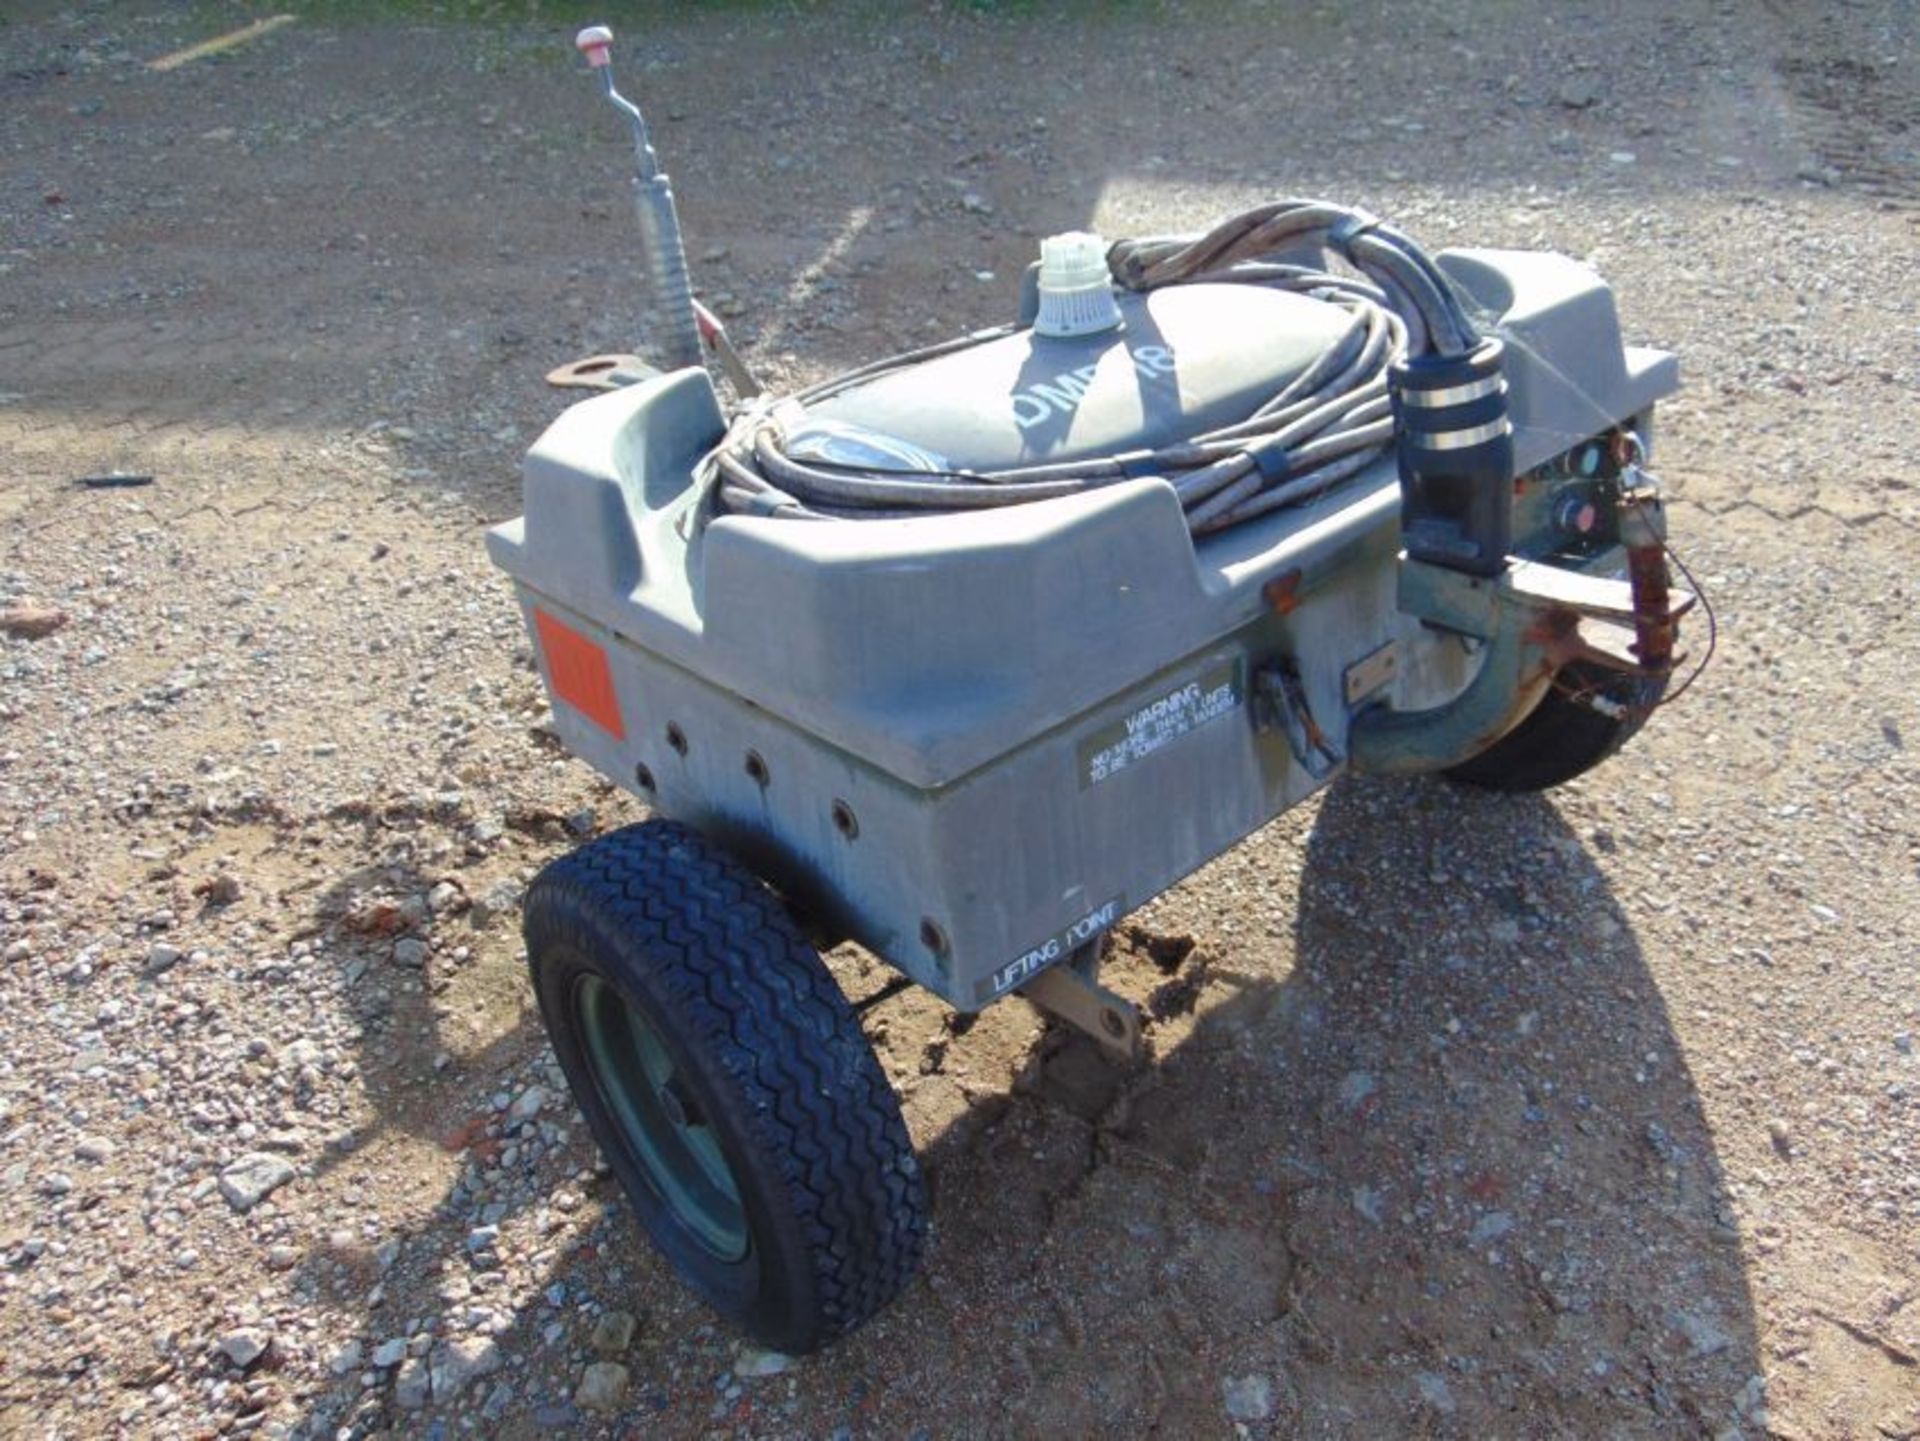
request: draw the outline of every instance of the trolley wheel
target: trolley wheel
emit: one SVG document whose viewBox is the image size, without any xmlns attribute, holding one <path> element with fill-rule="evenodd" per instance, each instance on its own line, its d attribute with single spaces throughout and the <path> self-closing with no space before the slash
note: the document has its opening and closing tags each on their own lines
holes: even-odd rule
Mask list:
<svg viewBox="0 0 1920 1441">
<path fill-rule="evenodd" d="M 653 1243 L 701 1298 L 760 1343 L 789 1352 L 809 1351 L 861 1324 L 898 1293 L 918 1265 L 926 1230 L 925 1186 L 894 1096 L 854 1014 L 820 959 L 772 895 L 751 873 L 682 824 L 655 820 L 611 833 L 550 864 L 528 889 L 523 922 L 533 982 L 545 1024 L 578 1106 Z"/>
<path fill-rule="evenodd" d="M 1535 792 L 1564 783 L 1602 763 L 1637 733 L 1665 690 L 1665 680 L 1651 680 L 1585 663 L 1572 663 L 1557 673 L 1552 687 L 1522 721 L 1486 750 L 1442 772 L 1450 779 L 1483 788 L 1509 792 Z M 1626 709 L 1624 714 L 1611 716 L 1574 697 L 1592 693 Z"/>
</svg>

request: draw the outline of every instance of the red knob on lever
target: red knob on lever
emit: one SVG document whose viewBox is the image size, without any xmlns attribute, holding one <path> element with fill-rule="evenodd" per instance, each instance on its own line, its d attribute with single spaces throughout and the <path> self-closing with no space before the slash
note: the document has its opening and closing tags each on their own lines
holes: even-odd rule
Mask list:
<svg viewBox="0 0 1920 1441">
<path fill-rule="evenodd" d="M 591 68 L 598 69 L 606 67 L 610 62 L 610 48 L 613 37 L 610 28 L 605 26 L 592 26 L 581 30 L 576 37 L 576 47 L 586 58 Z"/>
</svg>

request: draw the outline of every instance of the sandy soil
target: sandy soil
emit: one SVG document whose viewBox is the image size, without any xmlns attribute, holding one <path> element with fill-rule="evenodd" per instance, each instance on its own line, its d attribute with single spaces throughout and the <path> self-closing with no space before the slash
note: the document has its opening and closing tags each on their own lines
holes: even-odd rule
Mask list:
<svg viewBox="0 0 1920 1441">
<path fill-rule="evenodd" d="M 914 997 L 869 1017 L 934 1180 L 936 1239 L 923 1277 L 875 1324 L 823 1355 L 792 1362 L 738 1346 L 646 1252 L 549 1066 L 525 981 L 514 908 L 525 879 L 571 843 L 642 813 L 557 750 L 509 591 L 482 556 L 483 526 L 517 510 L 517 456 L 565 401 L 540 380 L 559 361 L 632 343 L 624 139 L 571 57 L 571 17 L 468 24 L 371 8 L 313 13 L 226 55 L 156 72 L 146 62 L 265 12 L 137 3 L 15 6 L 0 39 L 0 605 L 57 608 L 64 628 L 0 648 L 0 1436 L 590 1436 L 1920 1436 L 1920 971 L 1915 705 L 1920 45 L 1905 1 L 1455 6 L 787 7 L 657 15 L 628 66 L 677 183 L 698 282 L 777 384 L 1003 317 L 1037 236 L 1092 222 L 1111 235 L 1193 225 L 1263 197 L 1308 192 L 1365 204 L 1428 242 L 1553 247 L 1590 259 L 1616 284 L 1629 337 L 1679 352 L 1689 388 L 1661 417 L 1675 539 L 1720 606 L 1717 664 L 1622 757 L 1548 799 L 1346 779 L 1134 916 L 1117 937 L 1112 983 L 1160 1002 L 1149 1064 L 1124 1071 L 1014 1002 L 965 1029 Z M 585 1414 L 571 1400 L 607 1312 L 636 1317 L 619 1413 Z M 222 1172 L 243 1155 L 277 1188 L 243 1213 L 221 1191 Z M 153 475 L 144 489 L 76 488 L 112 471 Z"/>
</svg>

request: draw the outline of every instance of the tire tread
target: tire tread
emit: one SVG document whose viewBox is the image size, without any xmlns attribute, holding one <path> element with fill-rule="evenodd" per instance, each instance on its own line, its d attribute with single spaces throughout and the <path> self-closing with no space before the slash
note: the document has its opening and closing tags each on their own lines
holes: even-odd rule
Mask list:
<svg viewBox="0 0 1920 1441">
<path fill-rule="evenodd" d="M 1450 779 L 1480 788 L 1513 793 L 1534 792 L 1560 785 L 1595 767 L 1614 755 L 1640 730 L 1665 688 L 1664 682 L 1652 682 L 1575 663 L 1556 674 L 1555 685 L 1515 727 L 1482 752 L 1442 772 Z M 1611 717 L 1562 693 L 1560 685 L 1572 688 L 1603 687 L 1615 699 L 1632 708 L 1626 716 Z"/>
<path fill-rule="evenodd" d="M 810 1332 L 782 1338 L 789 1349 L 809 1349 L 859 1326 L 901 1291 L 916 1270 L 925 1246 L 927 1205 L 923 1180 L 895 1096 L 839 987 L 782 907 L 752 873 L 680 822 L 654 820 L 611 833 L 553 862 L 529 891 L 529 917 L 541 889 L 571 889 L 633 938 L 693 1026 L 687 1042 L 715 1058 L 745 1098 L 762 1153 L 776 1165 L 811 1252 L 817 1313 Z"/>
</svg>

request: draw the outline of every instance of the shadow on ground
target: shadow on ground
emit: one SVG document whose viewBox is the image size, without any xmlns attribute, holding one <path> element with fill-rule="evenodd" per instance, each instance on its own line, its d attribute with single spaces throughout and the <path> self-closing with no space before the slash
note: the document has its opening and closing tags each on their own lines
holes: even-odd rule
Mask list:
<svg viewBox="0 0 1920 1441">
<path fill-rule="evenodd" d="M 1711 1141 L 1685 1064 L 1624 912 L 1582 844 L 1544 800 L 1483 797 L 1430 783 L 1342 780 L 1323 797 L 1306 847 L 1294 935 L 1231 942 L 1123 925 L 1109 951 L 1107 979 L 1149 1009 L 1155 1057 L 1125 1069 L 1077 1034 L 1050 1028 L 1018 1058 L 1011 1084 L 972 1074 L 976 1035 L 950 1025 L 936 1044 L 884 1006 L 872 1016 L 882 1055 L 917 1076 L 903 1087 L 918 1130 L 935 1192 L 936 1241 L 922 1280 L 869 1328 L 794 1369 L 792 1386 L 727 1391 L 734 1348 L 648 1252 L 607 1180 L 581 1185 L 582 1202 L 608 1211 L 554 1253 L 532 1289 L 641 1313 L 630 1408 L 609 1430 L 690 1436 L 721 1420 L 753 1434 L 850 1428 L 855 1435 L 1215 1434 L 1232 1405 L 1262 1434 L 1719 1434 L 1763 1405 L 1754 1318 Z M 486 1306 L 489 1258 L 427 1228 L 407 1240 L 380 1317 L 444 1310 L 450 1278 L 463 1305 Z M 571 1371 L 539 1360 L 501 1375 L 514 1389 L 494 1419 L 501 1437 L 603 1427 L 570 1406 Z M 499 1318 L 508 1355 L 534 1354 L 540 1331 L 581 1343 L 580 1322 L 545 1299 Z M 486 1213 L 503 1231 L 554 1226 L 548 1185 Z M 399 1125 L 472 1104 L 463 1081 L 409 1093 Z M 455 1229 L 482 1223 L 474 1196 L 453 1190 L 440 1211 Z M 1246 843 L 1282 865 L 1291 858 L 1276 827 Z M 576 1138 L 549 1162 L 561 1178 L 589 1157 Z M 499 1043 L 500 1056 L 531 1047 L 519 1031 Z M 377 1425 L 384 1388 L 356 1414 Z M 499 1156 L 499 1130 L 469 1138 Z"/>
</svg>

